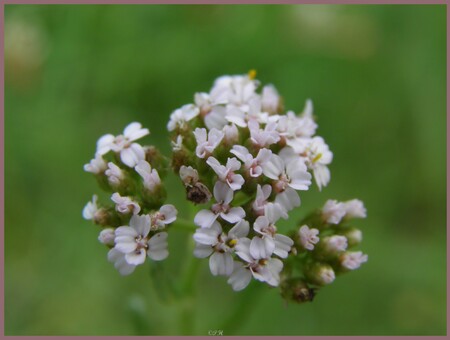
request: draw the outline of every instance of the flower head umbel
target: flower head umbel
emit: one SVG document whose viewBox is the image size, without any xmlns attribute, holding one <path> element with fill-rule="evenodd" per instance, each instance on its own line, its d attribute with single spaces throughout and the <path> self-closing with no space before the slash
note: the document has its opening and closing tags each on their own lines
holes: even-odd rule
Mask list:
<svg viewBox="0 0 450 340">
<path fill-rule="evenodd" d="M 369 258 L 356 248 L 362 242 L 362 232 L 353 225 L 355 219 L 368 216 L 363 202 L 357 199 L 341 202 L 331 199 L 326 201 L 323 207 L 305 215 L 301 221 L 295 221 L 291 211 L 300 207 L 314 179 L 319 190 L 323 190 L 331 181 L 330 165 L 334 155 L 323 138 L 317 134 L 318 128 L 313 112 L 313 102 L 308 99 L 301 113 L 284 109 L 283 99 L 273 85 L 265 85 L 260 91 L 255 71 L 243 75 L 227 75 L 217 78 L 209 91 L 195 93 L 190 103 L 173 110 L 166 128 L 170 133 L 172 156 L 170 162 L 153 146 L 142 146 L 136 141 L 149 134 L 149 130 L 134 122 L 126 126 L 122 135 L 106 134 L 98 140 L 94 158 L 84 166 L 85 171 L 92 173 L 101 187 L 109 193 L 111 200 L 108 205 L 100 204 L 96 195 L 84 208 L 83 217 L 102 227 L 97 239 L 110 250 L 107 256 L 122 275 L 129 275 L 148 258 L 154 261 L 164 260 L 168 255 L 168 235 L 171 229 L 192 230 L 195 244 L 193 255 L 198 258 L 208 258 L 211 275 L 226 277 L 233 290 L 238 291 L 246 288 L 254 280 L 280 289 L 282 297 L 297 302 L 311 301 L 319 288 L 331 284 L 340 275 L 358 268 Z M 180 179 L 186 200 L 194 204 L 195 213 L 190 220 L 177 219 L 179 211 L 189 210 L 166 202 L 165 177 L 169 164 Z M 174 194 L 179 200 L 184 195 Z"/>
</svg>

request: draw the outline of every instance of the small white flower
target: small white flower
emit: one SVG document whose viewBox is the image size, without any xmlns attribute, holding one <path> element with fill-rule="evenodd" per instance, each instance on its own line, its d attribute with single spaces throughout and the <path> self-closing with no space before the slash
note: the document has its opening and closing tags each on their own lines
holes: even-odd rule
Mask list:
<svg viewBox="0 0 450 340">
<path fill-rule="evenodd" d="M 211 210 L 207 210 L 205 209 L 198 212 L 194 219 L 194 223 L 202 228 L 210 228 L 214 222 L 219 216 L 226 221 L 230 223 L 237 223 L 241 221 L 245 216 L 245 210 L 241 207 L 231 207 L 230 204 L 233 199 L 233 190 L 225 183 L 218 181 L 214 187 L 214 195 L 216 202 L 211 208 Z"/>
<path fill-rule="evenodd" d="M 248 102 L 255 95 L 255 91 L 258 85 L 258 83 L 247 75 L 239 76 L 224 76 L 220 77 L 215 80 L 214 85 L 210 92 L 210 97 L 213 104 L 227 104 L 242 105 Z"/>
<path fill-rule="evenodd" d="M 213 157 L 209 157 L 207 160 L 207 164 L 211 166 L 211 167 L 218 176 L 219 180 L 227 183 L 233 191 L 239 190 L 245 182 L 244 178 L 240 175 L 234 173 L 241 168 L 241 163 L 235 158 L 228 158 L 226 166 L 221 165 L 218 160 Z"/>
<path fill-rule="evenodd" d="M 341 252 L 346 250 L 348 245 L 347 239 L 345 236 L 337 235 L 332 235 L 334 236 L 327 237 L 323 240 L 325 247 L 326 250 L 330 253 L 334 253 Z"/>
<path fill-rule="evenodd" d="M 236 126 L 237 125 L 231 124 L 227 125 L 226 124 L 223 128 L 224 136 L 224 141 L 228 144 L 234 144 L 239 138 L 239 132 Z"/>
<path fill-rule="evenodd" d="M 344 207 L 345 211 L 345 217 L 348 218 L 366 218 L 367 214 L 366 209 L 363 202 L 362 201 L 357 199 L 354 199 L 349 201 L 343 202 Z"/>
<path fill-rule="evenodd" d="M 263 111 L 266 112 L 273 114 L 277 113 L 278 110 L 280 106 L 280 97 L 276 89 L 273 85 L 267 85 L 263 87 L 261 100 L 262 108 Z"/>
<path fill-rule="evenodd" d="M 97 204 L 98 198 L 98 196 L 97 195 L 93 195 L 92 201 L 88 202 L 84 208 L 82 214 L 83 218 L 87 220 L 92 220 L 94 219 L 96 214 L 99 209 Z"/>
<path fill-rule="evenodd" d="M 151 228 L 150 223 L 150 216 L 146 215 L 140 216 L 134 214 L 130 220 L 130 226 L 122 226 L 116 229 L 115 249 L 125 254 L 125 259 L 128 264 L 135 265 L 141 264 L 145 261 L 146 255 L 152 259 L 157 261 L 165 259 L 168 255 L 167 246 L 167 233 L 163 232 L 158 233 L 149 238 L 149 233 Z"/>
<path fill-rule="evenodd" d="M 196 242 L 196 247 L 194 251 L 194 256 L 202 258 L 210 256 L 209 262 L 212 275 L 223 275 L 228 276 L 232 273 L 233 267 L 233 259 L 231 254 L 241 238 L 246 237 L 249 231 L 249 222 L 242 220 L 234 226 L 227 234 L 223 232 L 219 223 L 216 220 L 211 227 L 206 229 L 198 228 L 193 237 Z"/>
<path fill-rule="evenodd" d="M 104 172 L 107 168 L 107 165 L 105 161 L 101 155 L 97 154 L 96 154 L 94 159 L 91 160 L 90 163 L 84 165 L 84 169 L 86 172 L 90 172 L 94 174 L 100 174 Z"/>
<path fill-rule="evenodd" d="M 277 194 L 275 200 L 275 204 L 277 204 L 282 208 L 285 210 L 285 214 L 283 218 L 287 219 L 288 217 L 287 213 L 296 207 L 300 206 L 301 203 L 300 198 L 297 192 L 293 189 L 289 187 L 282 192 Z"/>
<path fill-rule="evenodd" d="M 196 151 L 196 155 L 200 158 L 204 158 L 210 155 L 220 143 L 224 137 L 224 132 L 213 128 L 207 134 L 207 130 L 204 128 L 196 128 L 194 133 L 197 143 Z"/>
<path fill-rule="evenodd" d="M 268 202 L 269 201 L 267 201 L 270 196 L 272 189 L 272 187 L 268 184 L 262 186 L 258 184 L 257 187 L 256 196 L 255 200 L 252 205 L 253 210 L 255 214 L 259 216 L 264 215 L 265 207 Z"/>
<path fill-rule="evenodd" d="M 297 143 L 301 142 L 304 138 L 309 139 L 315 134 L 317 127 L 312 115 L 313 109 L 312 101 L 307 99 L 303 113 L 298 117 L 294 112 L 290 111 L 285 115 L 281 116 L 278 123 L 278 130 L 281 136 L 283 136 L 286 140 L 287 145 L 294 147 Z"/>
<path fill-rule="evenodd" d="M 196 117 L 200 112 L 199 108 L 191 104 L 190 104 L 180 107 L 182 108 L 177 109 L 171 114 L 170 119 L 167 126 L 168 131 L 172 131 L 176 129 L 178 127 L 183 128 L 186 123 Z"/>
<path fill-rule="evenodd" d="M 272 151 L 264 148 L 260 149 L 255 159 L 246 147 L 239 145 L 235 145 L 230 152 L 240 159 L 244 164 L 245 169 L 246 169 L 251 177 L 259 177 L 263 172 L 263 165 L 271 159 Z"/>
<path fill-rule="evenodd" d="M 252 143 L 256 146 L 261 148 L 266 147 L 278 142 L 280 140 L 280 136 L 277 130 L 276 131 L 277 123 L 275 122 L 268 122 L 265 127 L 264 130 L 260 129 L 259 122 L 252 120 L 248 122 L 248 127 L 250 132 L 250 136 Z"/>
<path fill-rule="evenodd" d="M 161 181 L 158 173 L 156 169 L 152 169 L 150 164 L 146 161 L 144 160 L 140 160 L 135 167 L 135 171 L 143 178 L 143 184 L 146 189 L 147 189 L 151 192 L 153 192 L 161 185 Z"/>
<path fill-rule="evenodd" d="M 311 183 L 311 175 L 307 171 L 305 163 L 299 158 L 293 159 L 286 162 L 279 156 L 273 153 L 271 157 L 263 166 L 263 171 L 264 175 L 276 181 L 275 186 L 277 192 L 285 191 L 288 186 L 296 190 L 308 190 L 308 188 Z"/>
<path fill-rule="evenodd" d="M 141 123 L 133 122 L 128 125 L 124 130 L 123 135 L 113 136 L 115 135 L 109 134 L 105 135 L 100 138 L 97 143 L 97 154 L 102 155 L 107 154 L 110 150 L 120 153 L 121 161 L 126 165 L 130 167 L 134 167 L 138 161 L 145 158 L 145 152 L 142 146 L 136 143 L 132 143 L 132 142 L 145 136 L 150 133 L 148 129 L 142 127 Z"/>
<path fill-rule="evenodd" d="M 319 243 L 319 238 L 317 235 L 319 234 L 319 230 L 312 228 L 310 229 L 307 225 L 303 225 L 299 230 L 300 244 L 307 250 L 313 251 L 315 244 Z"/>
<path fill-rule="evenodd" d="M 139 213 L 141 209 L 138 203 L 133 201 L 130 197 L 121 197 L 119 193 L 115 193 L 111 196 L 111 200 L 115 203 L 116 203 L 115 210 L 122 214 L 127 214 L 132 213 L 135 215 Z"/>
<path fill-rule="evenodd" d="M 181 179 L 185 186 L 191 186 L 198 182 L 199 178 L 197 170 L 191 167 L 192 166 L 185 167 L 187 166 L 182 165 L 179 171 L 179 175 Z"/>
<path fill-rule="evenodd" d="M 110 262 L 114 263 L 114 266 L 119 272 L 123 276 L 131 274 L 135 269 L 136 266 L 130 264 L 125 260 L 125 256 L 126 255 L 114 248 L 112 248 L 108 253 L 107 257 L 109 262 Z"/>
<path fill-rule="evenodd" d="M 122 183 L 121 182 L 125 177 L 125 175 L 121 168 L 120 168 L 115 164 L 111 162 L 108 163 L 108 169 L 104 172 L 108 179 L 108 182 L 113 186 L 118 186 Z"/>
<path fill-rule="evenodd" d="M 280 279 L 279 275 L 283 267 L 283 262 L 278 259 L 270 257 L 270 254 L 267 254 L 264 247 L 262 239 L 256 236 L 251 240 L 247 238 L 242 238 L 236 248 L 236 254 L 243 260 L 247 262 L 246 266 L 250 271 L 254 278 L 260 281 L 265 282 L 272 286 L 278 286 Z M 233 272 L 230 278 L 232 283 L 236 279 L 235 274 L 240 276 L 244 275 L 249 276 L 242 271 L 237 273 Z M 243 281 L 242 276 L 239 281 Z"/>
<path fill-rule="evenodd" d="M 342 203 L 335 200 L 328 200 L 322 209 L 322 216 L 325 221 L 330 224 L 339 224 L 342 219 L 345 215 L 346 214 L 345 205 Z"/>
<path fill-rule="evenodd" d="M 174 206 L 170 204 L 166 204 L 161 207 L 158 211 L 151 215 L 151 228 L 154 229 L 161 229 L 168 225 L 172 223 L 176 220 L 178 211 L 177 210 Z"/>
<path fill-rule="evenodd" d="M 172 151 L 177 152 L 181 150 L 182 150 L 183 142 L 183 137 L 181 135 L 177 135 L 176 141 L 171 141 Z"/>
<path fill-rule="evenodd" d="M 364 254 L 360 251 L 356 251 L 358 252 L 347 252 L 342 255 L 340 259 L 341 261 L 341 265 L 345 268 L 350 270 L 354 270 L 359 268 L 362 264 L 368 261 L 368 255 Z"/>
<path fill-rule="evenodd" d="M 222 130 L 228 123 L 225 117 L 226 113 L 226 108 L 222 106 L 213 106 L 210 111 L 206 114 L 204 118 L 204 122 L 207 128 L 211 130 L 212 129 Z"/>
<path fill-rule="evenodd" d="M 258 234 L 262 235 L 263 240 L 266 254 L 270 254 L 273 253 L 278 256 L 282 258 L 286 258 L 290 250 L 294 243 L 292 239 L 284 235 L 277 233 L 277 228 L 275 225 L 276 220 L 280 217 L 278 213 L 275 214 L 271 213 L 267 213 L 269 211 L 276 211 L 276 209 L 266 209 L 266 214 L 266 216 L 259 216 L 254 223 L 253 228 Z"/>
<path fill-rule="evenodd" d="M 112 228 L 106 228 L 101 231 L 98 237 L 99 242 L 106 245 L 113 246 L 114 244 L 115 234 L 115 230 Z"/>
</svg>

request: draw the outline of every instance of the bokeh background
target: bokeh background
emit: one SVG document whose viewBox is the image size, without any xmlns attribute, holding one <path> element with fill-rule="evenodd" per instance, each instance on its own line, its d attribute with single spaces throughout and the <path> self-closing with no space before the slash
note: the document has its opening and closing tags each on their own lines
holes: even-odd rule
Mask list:
<svg viewBox="0 0 450 340">
<path fill-rule="evenodd" d="M 5 331 L 7 335 L 179 335 L 189 332 L 206 336 L 210 330 L 223 330 L 225 335 L 446 335 L 446 9 L 444 5 L 361 6 L 337 5 L 131 6 L 5 5 Z M 94 179 L 81 167 L 93 157 L 96 139 L 104 133 L 118 134 L 126 124 L 137 119 L 153 132 L 144 141 L 170 151 L 165 125 L 172 110 L 192 101 L 194 91 L 208 91 L 217 75 L 245 73 L 255 68 L 262 83 L 273 83 L 284 97 L 287 107 L 301 112 L 306 98 L 313 98 L 320 130 L 334 154 L 331 184 L 320 193 L 315 188 L 303 194 L 299 217 L 329 198 L 342 199 L 361 198 L 368 209 L 368 219 L 357 221 L 364 233 L 363 250 L 369 254 L 369 262 L 357 271 L 338 278 L 332 285 L 322 289 L 312 304 L 284 304 L 276 289 L 264 289 L 256 294 L 246 292 L 234 293 L 223 279 L 210 276 L 207 261 L 201 262 L 199 278 L 194 283 L 198 295 L 187 302 L 162 302 L 149 274 L 148 262 L 129 277 L 121 277 L 106 259 L 106 249 L 97 242 L 98 229 L 80 217 L 82 208 L 98 189 Z M 174 231 L 170 233 L 170 255 L 165 268 L 174 280 L 186 269 L 186 244 L 190 234 Z M 185 216 L 183 189 L 177 180 L 170 180 L 169 197 Z M 193 304 L 192 325 L 186 327 L 185 303 Z"/>
</svg>

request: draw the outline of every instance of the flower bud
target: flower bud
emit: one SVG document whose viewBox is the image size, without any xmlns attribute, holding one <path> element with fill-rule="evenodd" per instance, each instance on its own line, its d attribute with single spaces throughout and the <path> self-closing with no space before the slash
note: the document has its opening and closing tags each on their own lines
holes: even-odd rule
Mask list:
<svg viewBox="0 0 450 340">
<path fill-rule="evenodd" d="M 360 251 L 355 251 L 357 252 L 346 252 L 340 256 L 340 263 L 343 269 L 348 270 L 353 270 L 358 269 L 361 265 L 362 264 L 368 261 L 368 256 Z"/>
<path fill-rule="evenodd" d="M 322 240 L 323 244 L 323 249 L 327 254 L 331 255 L 335 255 L 338 253 L 345 251 L 347 248 L 347 240 L 345 236 L 339 235 L 335 235 L 327 237 L 326 237 Z"/>
<path fill-rule="evenodd" d="M 298 302 L 296 303 L 312 302 L 315 296 L 316 289 L 312 288 L 309 288 L 307 284 L 300 278 L 290 278 L 282 282 L 280 286 L 281 290 L 281 294 L 283 298 L 289 301 Z"/>
<path fill-rule="evenodd" d="M 340 233 L 347 238 L 348 243 L 348 247 L 352 247 L 357 245 L 361 243 L 363 236 L 361 230 L 360 230 L 356 228 L 351 228 L 347 230 L 343 231 L 345 232 Z"/>
<path fill-rule="evenodd" d="M 335 279 L 335 274 L 331 266 L 327 264 L 319 263 L 315 263 L 307 270 L 305 274 L 306 274 L 307 278 L 313 283 L 321 286 L 326 285 L 332 283 Z"/>
<path fill-rule="evenodd" d="M 111 228 L 106 228 L 101 231 L 98 237 L 99 242 L 106 245 L 110 246 L 114 246 L 115 232 L 115 230 Z"/>
<path fill-rule="evenodd" d="M 166 176 L 169 162 L 167 158 L 161 154 L 161 152 L 154 146 L 146 146 L 144 147 L 145 153 L 145 160 L 155 169 L 156 169 L 160 176 L 160 177 L 164 178 Z"/>
<path fill-rule="evenodd" d="M 101 208 L 100 207 L 95 213 L 92 220 L 96 224 L 102 226 L 117 226 L 120 224 L 120 220 L 117 214 L 113 209 Z"/>
</svg>

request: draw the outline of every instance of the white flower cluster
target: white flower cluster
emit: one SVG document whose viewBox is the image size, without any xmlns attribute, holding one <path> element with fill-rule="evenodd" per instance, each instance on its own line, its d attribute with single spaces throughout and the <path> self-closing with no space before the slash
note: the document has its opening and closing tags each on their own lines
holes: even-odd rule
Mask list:
<svg viewBox="0 0 450 340">
<path fill-rule="evenodd" d="M 195 93 L 194 104 L 185 105 L 173 112 L 167 127 L 173 134 L 174 165 L 187 189 L 189 199 L 195 203 L 205 203 L 212 199 L 209 207 L 199 211 L 193 221 L 199 227 L 193 236 L 196 243 L 195 256 L 208 257 L 212 275 L 224 275 L 235 290 L 245 289 L 252 277 L 273 286 L 278 286 L 283 265 L 282 259 L 287 258 L 294 244 L 291 238 L 279 232 L 276 223 L 281 218 L 287 219 L 291 210 L 300 205 L 300 198 L 297 191 L 309 190 L 313 175 L 320 190 L 329 183 L 330 177 L 329 166 L 333 155 L 321 137 L 315 135 L 317 127 L 313 117 L 311 100 L 307 100 L 304 112 L 297 116 L 293 111 L 283 112 L 281 97 L 272 85 L 266 86 L 257 94 L 258 82 L 251 71 L 248 75 L 224 76 L 217 79 L 209 93 Z"/>
<path fill-rule="evenodd" d="M 162 231 L 177 219 L 177 209 L 172 205 L 168 204 L 162 205 L 164 198 L 164 193 L 161 180 L 158 171 L 151 164 L 152 160 L 148 153 L 147 147 L 142 146 L 135 141 L 149 134 L 149 130 L 142 128 L 141 124 L 135 122 L 128 125 L 125 129 L 123 135 L 114 136 L 110 134 L 105 135 L 98 140 L 95 158 L 88 164 L 84 166 L 85 171 L 93 173 L 106 189 L 113 192 L 111 199 L 114 205 L 108 208 L 98 206 L 98 197 L 94 195 L 93 200 L 86 205 L 83 211 L 83 218 L 91 220 L 103 227 L 97 240 L 109 247 L 108 258 L 123 276 L 133 272 L 136 266 L 144 263 L 146 257 L 156 261 L 164 260 L 168 255 L 167 232 Z M 110 161 L 106 161 L 106 157 L 110 157 Z"/>
</svg>

